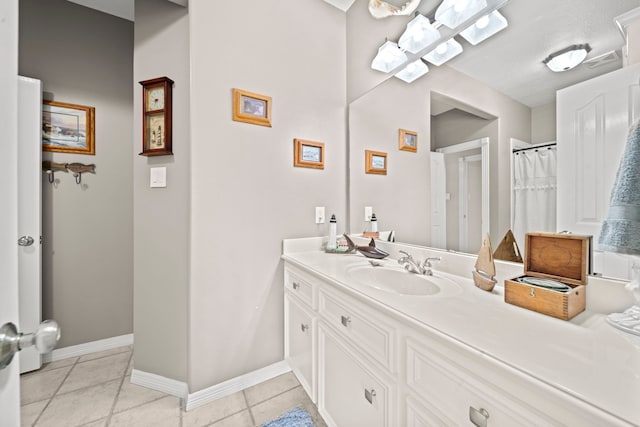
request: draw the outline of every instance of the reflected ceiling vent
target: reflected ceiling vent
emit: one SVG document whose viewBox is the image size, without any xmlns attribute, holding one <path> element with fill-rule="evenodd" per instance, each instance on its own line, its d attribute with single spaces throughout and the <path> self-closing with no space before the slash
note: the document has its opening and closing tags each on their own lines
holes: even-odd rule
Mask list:
<svg viewBox="0 0 640 427">
<path fill-rule="evenodd" d="M 598 56 L 588 60 L 583 63 L 585 66 L 591 69 L 595 68 L 612 63 L 621 61 L 621 56 L 618 51 L 614 50 Z"/>
</svg>

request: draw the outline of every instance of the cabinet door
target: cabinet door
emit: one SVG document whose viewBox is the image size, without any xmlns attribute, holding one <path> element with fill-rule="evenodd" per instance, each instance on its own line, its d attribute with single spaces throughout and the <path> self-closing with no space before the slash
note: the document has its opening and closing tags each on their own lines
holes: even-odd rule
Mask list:
<svg viewBox="0 0 640 427">
<path fill-rule="evenodd" d="M 390 380 L 383 379 L 372 371 L 357 354 L 354 350 L 345 345 L 338 337 L 319 321 L 318 328 L 319 367 L 318 386 L 318 408 L 321 415 L 330 427 L 392 427 L 396 425 L 394 421 L 395 389 Z"/>
<path fill-rule="evenodd" d="M 312 314 L 285 292 L 285 358 L 301 384 L 313 402 L 316 402 L 315 378 L 316 372 L 315 353 L 315 320 Z"/>
<path fill-rule="evenodd" d="M 557 199 L 557 227 L 559 231 L 567 230 L 576 234 L 593 235 L 595 244 L 598 240 L 602 222 L 607 216 L 610 195 L 626 141 L 628 129 L 640 116 L 640 88 L 638 81 L 640 74 L 640 65 L 634 65 L 595 78 L 559 91 L 557 95 L 557 171 L 558 186 Z M 627 272 L 606 271 L 612 267 L 610 262 L 595 260 L 600 273 L 608 276 L 625 277 Z"/>
</svg>

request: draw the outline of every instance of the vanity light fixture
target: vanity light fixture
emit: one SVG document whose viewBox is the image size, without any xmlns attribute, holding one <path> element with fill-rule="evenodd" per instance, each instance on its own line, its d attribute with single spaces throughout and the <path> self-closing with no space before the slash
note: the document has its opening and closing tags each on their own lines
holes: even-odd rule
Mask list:
<svg viewBox="0 0 640 427">
<path fill-rule="evenodd" d="M 463 48 L 455 39 L 451 38 L 445 42 L 440 44 L 433 50 L 424 56 L 422 58 L 437 66 L 439 66 L 443 64 L 463 52 Z"/>
<path fill-rule="evenodd" d="M 396 77 L 408 83 L 411 83 L 428 72 L 429 70 L 427 65 L 420 59 L 408 64 L 404 69 L 394 75 Z"/>
<path fill-rule="evenodd" d="M 409 22 L 405 31 L 400 38 L 398 44 L 401 49 L 415 54 L 416 53 L 425 48 L 440 37 L 439 31 L 430 23 L 429 19 L 422 15 L 418 14 Z"/>
<path fill-rule="evenodd" d="M 389 72 L 400 65 L 408 59 L 406 54 L 400 49 L 396 43 L 387 40 L 383 45 L 379 47 L 378 52 L 371 65 L 372 69 L 384 72 Z"/>
<path fill-rule="evenodd" d="M 435 17 L 426 17 L 418 13 L 408 23 L 397 44 L 388 40 L 381 46 L 371 64 L 372 69 L 386 73 L 392 74 L 405 81 L 413 81 L 428 71 L 428 67 L 418 60 L 422 59 L 438 66 L 443 64 L 461 53 L 463 48 L 455 38 L 460 34 L 473 45 L 477 44 L 508 26 L 507 20 L 497 11 L 511 0 L 442 0 L 434 13 Z"/>
<path fill-rule="evenodd" d="M 487 15 L 486 15 L 479 19 L 472 25 L 459 34 L 466 39 L 470 44 L 475 45 L 494 35 L 508 26 L 508 23 L 505 17 L 496 10 Z"/>
<path fill-rule="evenodd" d="M 454 29 L 463 22 L 482 10 L 487 6 L 487 0 L 444 0 L 437 9 L 435 13 L 435 20 L 448 27 Z"/>
<path fill-rule="evenodd" d="M 592 50 L 588 43 L 586 44 L 579 44 L 573 45 L 551 54 L 543 60 L 543 63 L 551 70 L 555 72 L 560 72 L 569 70 L 574 68 L 583 62 L 587 55 Z"/>
</svg>

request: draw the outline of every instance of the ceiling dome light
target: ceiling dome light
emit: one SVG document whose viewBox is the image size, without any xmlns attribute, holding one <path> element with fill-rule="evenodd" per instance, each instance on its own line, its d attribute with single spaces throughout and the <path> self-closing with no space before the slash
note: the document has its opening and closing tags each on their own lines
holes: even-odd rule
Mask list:
<svg viewBox="0 0 640 427">
<path fill-rule="evenodd" d="M 427 73 L 429 70 L 427 65 L 420 59 L 419 59 L 409 64 L 402 70 L 394 76 L 408 83 L 412 83 L 413 81 Z"/>
<path fill-rule="evenodd" d="M 496 10 L 487 15 L 484 16 L 479 19 L 472 25 L 460 32 L 460 35 L 473 45 L 476 45 L 504 29 L 509 25 L 505 17 Z"/>
<path fill-rule="evenodd" d="M 454 29 L 459 25 L 480 11 L 487 6 L 486 0 L 444 0 L 437 9 L 435 15 L 435 20 L 452 29 Z"/>
<path fill-rule="evenodd" d="M 441 65 L 454 57 L 458 55 L 463 51 L 462 46 L 453 38 L 441 44 L 435 49 L 430 52 L 424 56 L 422 58 L 437 66 Z"/>
<path fill-rule="evenodd" d="M 560 72 L 569 70 L 574 68 L 584 61 L 587 55 L 591 50 L 590 44 L 580 44 L 578 45 L 573 45 L 559 51 L 551 54 L 543 60 L 543 63 L 551 70 L 555 72 Z"/>
<path fill-rule="evenodd" d="M 378 50 L 378 53 L 373 60 L 371 65 L 372 69 L 384 72 L 388 72 L 394 69 L 403 63 L 408 59 L 406 54 L 400 49 L 396 43 L 387 40 Z"/>
<path fill-rule="evenodd" d="M 439 31 L 432 26 L 428 18 L 427 18 L 422 15 L 418 15 L 408 23 L 405 31 L 400 38 L 398 44 L 402 49 L 415 54 L 425 48 L 440 37 Z"/>
</svg>

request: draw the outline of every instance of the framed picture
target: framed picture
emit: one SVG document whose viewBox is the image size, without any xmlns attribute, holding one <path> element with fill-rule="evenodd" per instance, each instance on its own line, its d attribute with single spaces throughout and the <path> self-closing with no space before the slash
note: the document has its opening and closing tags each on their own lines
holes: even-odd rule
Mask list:
<svg viewBox="0 0 640 427">
<path fill-rule="evenodd" d="M 294 167 L 302 167 L 320 169 L 324 169 L 324 143 L 309 141 L 298 139 L 294 139 Z"/>
<path fill-rule="evenodd" d="M 95 111 L 94 107 L 85 106 L 44 100 L 42 110 L 42 145 L 43 151 L 72 153 L 78 154 L 95 155 L 95 133 L 94 129 Z"/>
<path fill-rule="evenodd" d="M 263 126 L 271 127 L 271 97 L 266 96 L 253 93 L 234 88 L 233 91 L 233 120 Z"/>
<path fill-rule="evenodd" d="M 387 153 L 368 150 L 365 150 L 365 172 L 368 174 L 376 174 L 387 175 Z"/>
<path fill-rule="evenodd" d="M 414 152 L 417 152 L 417 133 L 415 132 L 403 129 L 399 129 L 399 137 L 398 144 L 399 150 Z"/>
</svg>

